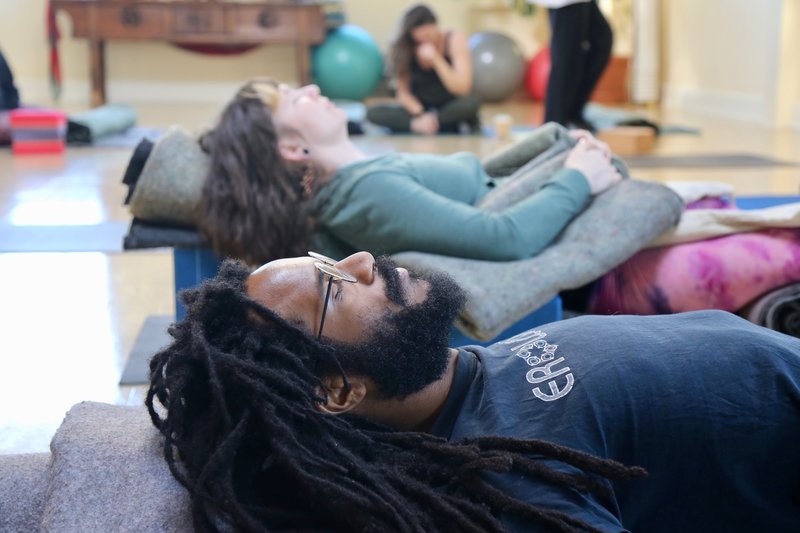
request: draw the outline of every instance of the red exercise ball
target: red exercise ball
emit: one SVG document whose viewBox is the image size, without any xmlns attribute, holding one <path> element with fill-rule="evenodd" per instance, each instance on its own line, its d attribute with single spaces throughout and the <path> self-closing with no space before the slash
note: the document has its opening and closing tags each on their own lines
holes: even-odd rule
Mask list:
<svg viewBox="0 0 800 533">
<path fill-rule="evenodd" d="M 544 101 L 546 96 L 548 80 L 551 67 L 551 59 L 549 47 L 544 47 L 529 60 L 526 71 L 525 82 L 526 89 L 533 99 L 539 101 Z"/>
</svg>

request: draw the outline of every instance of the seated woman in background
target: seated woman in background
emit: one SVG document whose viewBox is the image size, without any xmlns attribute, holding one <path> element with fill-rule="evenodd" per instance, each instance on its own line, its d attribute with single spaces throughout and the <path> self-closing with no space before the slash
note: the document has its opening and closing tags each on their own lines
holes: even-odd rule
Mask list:
<svg viewBox="0 0 800 533">
<path fill-rule="evenodd" d="M 293 89 L 263 79 L 246 84 L 223 112 L 219 124 L 203 141 L 210 154 L 210 171 L 204 187 L 202 231 L 218 253 L 258 264 L 276 258 L 303 254 L 311 248 L 335 258 L 362 249 L 378 254 L 417 251 L 474 259 L 508 261 L 535 256 L 548 245 L 586 205 L 590 198 L 622 179 L 611 161 L 609 148 L 585 132 L 572 133 L 580 138 L 564 164 L 540 190 L 498 213 L 482 209 L 475 204 L 490 191 L 493 181 L 474 154 L 463 152 L 450 155 L 391 153 L 368 157 L 348 138 L 346 113 L 334 106 L 314 85 Z M 800 281 L 800 229 L 773 229 L 644 250 L 601 278 L 591 287 L 587 308 L 578 310 L 600 313 L 652 314 L 714 308 L 737 312 L 750 301 L 778 287 Z"/>
<path fill-rule="evenodd" d="M 18 91 L 14 83 L 14 79 L 13 74 L 1 50 L 0 51 L 0 145 L 6 145 L 11 143 L 11 134 L 10 111 L 20 107 L 20 100 Z"/>
<path fill-rule="evenodd" d="M 466 36 L 458 31 L 443 31 L 439 28 L 435 14 L 429 7 L 421 4 L 409 8 L 402 18 L 398 35 L 390 50 L 390 63 L 396 83 L 396 103 L 374 105 L 367 109 L 367 118 L 370 122 L 387 127 L 394 132 L 412 132 L 429 135 L 439 133 L 458 133 L 463 126 L 475 132 L 479 127 L 478 111 L 480 103 L 478 96 L 470 94 L 472 87 L 472 61 Z"/>
</svg>

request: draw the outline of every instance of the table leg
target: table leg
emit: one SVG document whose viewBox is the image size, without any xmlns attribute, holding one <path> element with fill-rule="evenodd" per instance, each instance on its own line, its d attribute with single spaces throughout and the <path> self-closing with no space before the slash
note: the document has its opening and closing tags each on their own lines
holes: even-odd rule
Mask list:
<svg viewBox="0 0 800 533">
<path fill-rule="evenodd" d="M 299 83 L 301 87 L 310 83 L 310 46 L 306 43 L 298 43 L 296 46 L 296 63 Z"/>
<path fill-rule="evenodd" d="M 90 39 L 89 43 L 90 51 L 90 66 L 91 88 L 91 106 L 97 107 L 106 103 L 106 89 L 105 82 L 106 78 L 105 71 L 105 41 L 101 39 Z"/>
</svg>

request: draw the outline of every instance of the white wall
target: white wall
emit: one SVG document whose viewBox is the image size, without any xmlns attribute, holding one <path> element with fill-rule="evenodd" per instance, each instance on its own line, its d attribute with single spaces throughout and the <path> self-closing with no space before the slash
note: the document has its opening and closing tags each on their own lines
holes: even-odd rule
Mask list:
<svg viewBox="0 0 800 533">
<path fill-rule="evenodd" d="M 780 33 L 777 40 L 779 49 L 774 65 L 774 75 L 773 80 L 775 97 L 769 109 L 773 124 L 781 126 L 796 125 L 797 101 L 797 93 L 800 86 L 800 37 L 797 31 L 800 24 L 800 0 L 783 0 L 780 16 Z"/>
<path fill-rule="evenodd" d="M 215 101 L 227 99 L 242 81 L 253 75 L 266 74 L 288 82 L 296 82 L 294 46 L 285 45 L 264 46 L 239 56 L 207 56 L 184 51 L 163 42 L 109 41 L 106 47 L 108 93 L 110 101 Z M 0 46 L 11 64 L 21 92 L 27 102 L 50 103 L 47 38 L 44 25 L 46 0 L 0 0 Z M 57 19 L 62 37 L 59 47 L 64 81 L 63 101 L 88 103 L 89 83 L 88 50 L 85 39 L 72 39 L 72 21 L 66 12 L 57 12 Z M 364 26 L 380 42 L 380 35 L 387 33 L 392 18 L 409 2 L 383 0 L 380 11 L 387 16 L 375 17 L 376 4 L 361 0 L 348 2 L 347 9 L 351 22 Z M 462 3 L 457 0 L 439 0 L 448 19 L 454 19 L 452 5 Z"/>
<path fill-rule="evenodd" d="M 165 101 L 170 102 L 192 101 L 213 102 L 226 100 L 243 80 L 257 74 L 266 74 L 291 83 L 296 81 L 294 46 L 264 46 L 239 56 L 205 56 L 184 51 L 163 42 L 109 41 L 106 47 L 107 80 L 109 101 L 115 102 Z M 46 0 L 0 0 L 0 46 L 11 65 L 23 98 L 27 102 L 45 105 L 51 103 L 48 68 L 49 54 L 45 26 Z M 88 48 L 85 40 L 72 38 L 72 22 L 68 14 L 59 11 L 57 18 L 62 37 L 59 48 L 64 81 L 62 101 L 88 104 L 89 85 Z M 385 51 L 401 14 L 408 6 L 418 2 L 405 0 L 346 0 L 345 6 L 349 22 L 365 28 Z M 473 8 L 482 5 L 506 5 L 505 0 L 429 0 L 428 4 L 435 10 L 443 27 L 472 31 L 476 21 Z M 499 21 L 487 19 L 488 29 L 508 30 L 511 35 L 524 41 L 519 44 L 526 50 L 537 48 L 546 36 L 547 25 L 543 10 L 535 20 L 514 13 L 510 18 L 507 13 Z M 485 22 L 479 17 L 479 25 Z"/>
<path fill-rule="evenodd" d="M 797 75 L 786 68 L 800 61 L 800 52 L 795 45 L 788 44 L 797 30 L 797 0 L 669 0 L 665 12 L 665 103 L 697 112 L 775 125 L 789 122 L 781 111 L 784 106 L 786 88 L 796 83 Z"/>
<path fill-rule="evenodd" d="M 109 100 L 114 101 L 142 101 L 155 100 L 178 101 L 214 101 L 228 97 L 241 81 L 253 75 L 268 73 L 278 78 L 292 80 L 294 76 L 294 48 L 285 46 L 263 47 L 239 56 L 205 56 L 183 51 L 166 43 L 139 41 L 110 41 L 106 47 L 106 63 Z M 11 65 L 23 99 L 28 103 L 51 104 L 49 80 L 49 55 L 45 24 L 46 0 L 1 0 L 0 5 L 0 46 Z M 88 103 L 89 87 L 89 59 L 86 39 L 72 39 L 72 21 L 66 12 L 57 12 L 57 21 L 62 37 L 59 46 L 64 84 L 62 101 Z"/>
<path fill-rule="evenodd" d="M 665 103 L 699 112 L 771 124 L 790 123 L 800 128 L 800 13 L 800 0 L 664 0 L 664 62 L 663 71 Z M 296 81 L 294 48 L 290 46 L 265 46 L 240 56 L 214 57 L 189 53 L 160 42 L 111 41 L 107 46 L 107 75 L 110 101 L 131 102 L 146 100 L 224 102 L 242 80 L 256 74 L 267 74 L 291 82 Z M 13 69 L 24 100 L 31 103 L 49 105 L 48 48 L 44 21 L 46 0 L 0 0 L 0 45 Z M 506 4 L 505 0 L 429 0 L 444 26 L 473 31 L 484 29 L 503 31 L 515 38 L 527 55 L 531 55 L 550 38 L 544 10 L 530 18 L 491 7 Z M 87 44 L 84 40 L 71 38 L 72 22 L 65 13 L 57 14 L 62 36 L 60 47 L 65 84 L 61 101 L 88 104 L 89 81 Z M 404 0 L 346 0 L 349 22 L 366 28 L 384 50 L 388 44 L 402 10 L 416 2 Z"/>
<path fill-rule="evenodd" d="M 794 68 L 794 91 L 792 121 L 793 127 L 800 132 L 800 31 L 797 30 L 800 28 L 800 0 L 797 0 L 792 6 L 787 18 L 786 24 L 793 25 L 793 29 L 789 33 L 794 38 L 790 39 L 789 50 L 795 50 L 794 54 L 789 53 L 788 63 Z"/>
<path fill-rule="evenodd" d="M 796 130 L 800 131 L 800 90 L 796 97 L 793 116 L 793 125 Z"/>
</svg>

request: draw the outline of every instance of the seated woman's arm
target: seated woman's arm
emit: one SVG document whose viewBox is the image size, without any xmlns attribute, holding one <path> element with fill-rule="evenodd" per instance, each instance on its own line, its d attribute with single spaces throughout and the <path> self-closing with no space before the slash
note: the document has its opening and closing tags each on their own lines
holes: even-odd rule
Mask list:
<svg viewBox="0 0 800 533">
<path fill-rule="evenodd" d="M 416 116 L 424 112 L 424 106 L 411 92 L 409 79 L 403 76 L 397 78 L 397 86 L 396 97 L 402 106 L 412 115 Z"/>
<path fill-rule="evenodd" d="M 459 96 L 469 94 L 472 89 L 472 59 L 466 36 L 459 32 L 453 31 L 450 37 L 450 47 L 451 65 L 439 52 L 432 54 L 431 60 L 438 76 L 447 90 L 451 93 Z"/>
<path fill-rule="evenodd" d="M 411 250 L 467 258 L 502 261 L 522 259 L 536 255 L 551 242 L 572 219 L 582 211 L 590 197 L 590 187 L 585 177 L 576 170 L 562 169 L 540 191 L 501 212 L 489 212 L 438 194 L 411 180 L 397 174 L 373 174 L 363 179 L 355 186 L 342 206 L 333 216 L 323 217 L 323 223 L 330 232 L 356 249 L 388 254 Z"/>
</svg>

